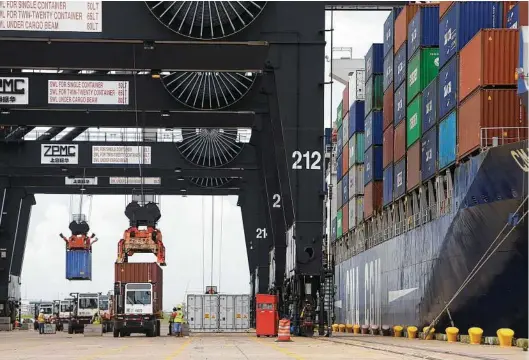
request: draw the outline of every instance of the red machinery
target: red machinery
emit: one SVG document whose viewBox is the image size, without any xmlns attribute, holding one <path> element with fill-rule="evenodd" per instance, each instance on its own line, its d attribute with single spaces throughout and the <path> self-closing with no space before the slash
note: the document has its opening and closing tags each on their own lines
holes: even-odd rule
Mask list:
<svg viewBox="0 0 529 360">
<path fill-rule="evenodd" d="M 61 232 L 60 237 L 65 241 L 67 250 L 87 250 L 91 251 L 94 243 L 98 241 L 93 232 L 91 236 L 87 236 L 90 229 L 88 225 L 85 221 L 75 222 L 77 221 L 72 221 L 69 226 L 69 228 L 72 234 L 69 238 L 66 238 Z"/>
<path fill-rule="evenodd" d="M 278 332 L 278 324 L 279 318 L 277 309 L 278 301 L 278 295 L 260 294 L 256 294 L 256 333 L 257 337 L 264 336 L 277 336 Z"/>
</svg>

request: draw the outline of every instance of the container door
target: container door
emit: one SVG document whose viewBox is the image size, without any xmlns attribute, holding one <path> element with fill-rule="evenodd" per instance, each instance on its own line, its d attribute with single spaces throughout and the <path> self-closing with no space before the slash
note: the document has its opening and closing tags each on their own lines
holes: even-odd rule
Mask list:
<svg viewBox="0 0 529 360">
<path fill-rule="evenodd" d="M 234 295 L 220 295 L 219 298 L 219 331 L 235 331 L 235 326 L 234 319 L 235 321 L 234 306 Z"/>
<path fill-rule="evenodd" d="M 249 320 L 250 310 L 250 297 L 247 295 L 237 295 L 235 302 L 235 318 L 236 328 L 243 331 L 249 330 L 250 326 Z"/>
<path fill-rule="evenodd" d="M 204 315 L 203 308 L 202 295 L 188 295 L 187 300 L 187 315 L 190 329 L 197 331 L 203 328 L 203 321 Z"/>
<path fill-rule="evenodd" d="M 208 332 L 214 332 L 218 331 L 219 327 L 218 319 L 219 315 L 219 295 L 202 295 L 204 298 L 204 327 L 203 331 Z"/>
</svg>

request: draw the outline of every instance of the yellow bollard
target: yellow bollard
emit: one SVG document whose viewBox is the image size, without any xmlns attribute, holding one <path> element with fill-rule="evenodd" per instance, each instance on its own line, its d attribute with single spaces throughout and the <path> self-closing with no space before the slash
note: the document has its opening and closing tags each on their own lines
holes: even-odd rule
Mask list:
<svg viewBox="0 0 529 360">
<path fill-rule="evenodd" d="M 415 339 L 417 335 L 418 330 L 417 327 L 413 326 L 408 326 L 407 329 L 408 338 L 413 339 Z"/>
<path fill-rule="evenodd" d="M 394 333 L 394 337 L 402 337 L 403 327 L 399 325 L 397 325 L 393 327 Z"/>
<path fill-rule="evenodd" d="M 348 333 L 352 333 L 352 324 L 346 324 L 346 332 Z"/>
<path fill-rule="evenodd" d="M 337 332 L 339 331 L 339 327 L 338 324 L 333 324 L 332 326 L 332 330 L 333 332 Z"/>
<path fill-rule="evenodd" d="M 502 328 L 498 330 L 497 329 L 497 334 L 499 341 L 501 347 L 511 347 L 512 345 L 512 340 L 514 335 L 514 331 L 510 329 L 506 328 Z"/>
<path fill-rule="evenodd" d="M 360 334 L 360 325 L 356 324 L 353 326 L 353 330 L 354 334 Z"/>
<path fill-rule="evenodd" d="M 445 329 L 445 330 L 447 337 L 447 341 L 450 342 L 457 342 L 457 338 L 459 331 L 459 329 L 455 327 L 449 327 Z"/>
<path fill-rule="evenodd" d="M 433 339 L 435 332 L 435 328 L 433 327 L 431 327 L 429 331 L 429 334 L 424 334 L 425 340 L 433 340 Z M 423 328 L 423 333 L 425 333 L 427 331 L 428 327 L 427 326 Z"/>
<path fill-rule="evenodd" d="M 345 331 L 345 325 L 343 324 L 339 324 L 339 332 L 344 333 Z"/>
<path fill-rule="evenodd" d="M 481 344 L 481 339 L 483 334 L 483 330 L 481 328 L 475 327 L 471 327 L 473 328 L 469 328 L 468 332 L 469 336 L 469 340 L 470 344 L 478 345 Z"/>
</svg>

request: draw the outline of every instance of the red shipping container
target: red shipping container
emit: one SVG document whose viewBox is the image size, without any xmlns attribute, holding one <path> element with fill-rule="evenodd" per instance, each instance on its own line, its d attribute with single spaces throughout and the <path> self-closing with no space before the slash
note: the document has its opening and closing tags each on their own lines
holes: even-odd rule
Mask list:
<svg viewBox="0 0 529 360">
<path fill-rule="evenodd" d="M 383 197 L 383 181 L 372 181 L 366 185 L 364 189 L 364 218 L 367 219 L 382 209 Z"/>
<path fill-rule="evenodd" d="M 115 263 L 115 282 L 120 282 L 124 284 L 129 283 L 153 283 L 153 289 L 155 301 L 154 304 L 154 312 L 161 311 L 163 308 L 163 269 L 156 263 Z"/>
<path fill-rule="evenodd" d="M 401 121 L 394 130 L 394 146 L 393 159 L 394 163 L 398 162 L 405 155 L 406 149 L 406 121 Z"/>
<path fill-rule="evenodd" d="M 278 332 L 278 326 L 279 318 L 277 309 L 278 303 L 278 295 L 260 294 L 256 294 L 256 336 L 276 336 Z"/>
<path fill-rule="evenodd" d="M 421 143 L 422 142 L 418 141 L 408 149 L 407 154 L 407 159 L 406 164 L 407 170 L 406 174 L 407 188 L 408 191 L 415 189 L 416 187 L 420 185 L 421 175 L 420 169 L 421 159 Z"/>
<path fill-rule="evenodd" d="M 349 147 L 347 142 L 343 148 L 342 155 L 342 165 L 343 173 L 346 174 L 349 168 Z"/>
<path fill-rule="evenodd" d="M 394 138 L 394 130 L 393 126 L 389 126 L 383 133 L 383 167 L 384 169 L 393 162 Z"/>
<path fill-rule="evenodd" d="M 343 91 L 343 96 L 342 94 L 343 99 L 342 106 L 342 111 L 344 115 L 349 112 L 349 85 L 348 83 Z"/>
<path fill-rule="evenodd" d="M 392 83 L 388 88 L 384 94 L 383 99 L 383 130 L 387 129 L 391 125 L 393 125 L 394 117 L 394 88 Z"/>
<path fill-rule="evenodd" d="M 519 48 L 519 32 L 515 29 L 483 29 L 460 51 L 459 64 L 459 101 L 461 102 L 477 88 L 495 85 L 498 86 L 516 86 L 516 83 L 513 70 L 517 67 Z"/>
<path fill-rule="evenodd" d="M 342 230 L 343 234 L 346 234 L 348 232 L 349 228 L 349 204 L 348 202 L 343 206 L 342 211 Z"/>
<path fill-rule="evenodd" d="M 529 24 L 529 2 L 527 1 L 522 1 L 518 2 L 519 9 L 518 10 L 518 23 L 517 25 L 518 29 L 523 26 L 528 26 Z"/>
<path fill-rule="evenodd" d="M 406 5 L 396 18 L 394 28 L 394 54 L 400 49 L 401 45 L 405 43 L 407 39 L 408 25 L 411 21 L 417 12 L 420 6 L 416 4 Z"/>
<path fill-rule="evenodd" d="M 454 2 L 455 1 L 440 1 L 438 5 L 439 5 L 439 13 L 440 19 L 445 14 Z"/>
<path fill-rule="evenodd" d="M 520 120 L 520 102 L 518 98 L 516 89 L 480 89 L 468 97 L 459 107 L 458 125 L 458 159 L 463 158 L 477 149 L 481 147 L 482 137 L 484 145 L 491 146 L 493 138 L 497 136 L 500 144 L 516 142 L 527 138 L 527 118 Z M 497 128 L 495 129 L 481 130 L 484 128 Z M 513 127 L 518 129 L 505 129 L 509 127 Z"/>
</svg>

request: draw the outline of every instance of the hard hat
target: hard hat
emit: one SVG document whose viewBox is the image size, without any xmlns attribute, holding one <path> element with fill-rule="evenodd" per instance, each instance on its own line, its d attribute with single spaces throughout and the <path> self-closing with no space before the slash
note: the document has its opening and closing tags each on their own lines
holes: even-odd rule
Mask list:
<svg viewBox="0 0 529 360">
<path fill-rule="evenodd" d="M 177 310 L 181 310 L 181 306 L 179 306 L 178 305 Z"/>
<path fill-rule="evenodd" d="M 178 309 L 175 307 L 173 307 L 173 311 L 176 311 Z"/>
</svg>

